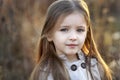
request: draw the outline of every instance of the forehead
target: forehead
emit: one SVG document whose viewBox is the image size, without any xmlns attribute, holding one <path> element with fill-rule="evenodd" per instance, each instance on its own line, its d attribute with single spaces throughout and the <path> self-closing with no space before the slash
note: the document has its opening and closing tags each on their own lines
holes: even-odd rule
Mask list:
<svg viewBox="0 0 120 80">
<path fill-rule="evenodd" d="M 72 25 L 76 26 L 74 25 L 78 26 L 82 25 L 86 25 L 86 21 L 84 15 L 82 13 L 78 12 L 74 12 L 70 14 L 65 14 L 60 16 L 57 21 L 55 25 L 55 29 L 56 29 L 63 25 L 63 26 L 65 25 L 72 26 Z"/>
</svg>

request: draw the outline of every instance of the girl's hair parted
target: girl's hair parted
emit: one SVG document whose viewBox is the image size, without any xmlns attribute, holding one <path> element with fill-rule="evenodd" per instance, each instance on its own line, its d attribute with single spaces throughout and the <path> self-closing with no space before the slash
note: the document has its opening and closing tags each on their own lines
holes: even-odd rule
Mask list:
<svg viewBox="0 0 120 80">
<path fill-rule="evenodd" d="M 85 42 L 82 48 L 82 50 L 88 58 L 86 58 L 86 63 L 89 63 L 88 67 L 89 67 L 88 71 L 89 70 L 91 74 L 92 77 L 92 74 L 90 69 L 90 58 L 93 57 L 97 58 L 98 61 L 102 66 L 105 72 L 107 80 L 112 80 L 111 73 L 111 72 L 109 68 L 102 58 L 98 50 L 94 41 L 91 26 L 89 10 L 87 4 L 83 1 L 85 0 L 58 0 L 53 3 L 52 3 L 48 9 L 47 15 L 46 16 L 46 20 L 44 25 L 43 28 L 40 38 L 39 48 L 38 57 L 38 61 L 36 66 L 34 70 L 31 75 L 30 80 L 47 80 L 47 76 L 48 76 L 50 72 L 52 75 L 54 80 L 70 80 L 69 77 L 68 73 L 63 64 L 62 59 L 60 59 L 56 53 L 55 47 L 53 42 L 49 42 L 47 39 L 47 36 L 51 34 L 52 34 L 53 29 L 54 29 L 57 22 L 61 16 L 66 16 L 76 11 L 82 13 L 84 15 L 87 25 L 88 28 L 87 35 Z"/>
</svg>

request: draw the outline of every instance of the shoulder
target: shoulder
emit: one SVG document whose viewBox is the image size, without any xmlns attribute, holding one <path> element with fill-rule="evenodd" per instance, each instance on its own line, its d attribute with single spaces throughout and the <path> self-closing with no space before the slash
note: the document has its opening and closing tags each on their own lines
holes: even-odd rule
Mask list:
<svg viewBox="0 0 120 80">
<path fill-rule="evenodd" d="M 40 67 L 39 72 L 39 80 L 53 80 L 52 74 L 49 69 L 47 65 L 46 68 L 45 66 L 42 70 Z"/>
<path fill-rule="evenodd" d="M 52 74 L 46 71 L 42 70 L 39 72 L 39 80 L 53 80 L 52 75 Z"/>
<path fill-rule="evenodd" d="M 91 67 L 93 67 L 97 65 L 99 63 L 97 59 L 95 58 L 91 58 Z"/>
<path fill-rule="evenodd" d="M 102 64 L 95 58 L 91 58 L 91 69 L 93 76 L 97 76 L 95 77 L 101 76 L 99 77 L 103 80 L 104 76 L 104 70 Z"/>
</svg>

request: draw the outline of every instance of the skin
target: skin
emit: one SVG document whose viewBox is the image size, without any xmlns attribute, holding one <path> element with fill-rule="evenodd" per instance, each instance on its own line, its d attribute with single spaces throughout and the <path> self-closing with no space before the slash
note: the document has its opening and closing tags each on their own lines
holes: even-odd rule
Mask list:
<svg viewBox="0 0 120 80">
<path fill-rule="evenodd" d="M 86 36 L 87 32 L 87 25 L 84 17 L 81 13 L 77 12 L 74 12 L 61 19 L 61 21 L 60 23 L 58 19 L 58 23 L 57 21 L 56 25 L 57 23 L 56 27 L 56 28 L 53 32 L 52 37 L 51 35 L 48 39 L 49 41 L 53 41 L 54 45 L 55 45 L 56 51 L 58 55 L 64 55 L 62 54 L 66 55 L 66 56 L 70 62 L 72 62 L 76 60 L 77 60 L 77 58 L 76 53 L 81 50 L 82 47 L 85 41 Z"/>
</svg>

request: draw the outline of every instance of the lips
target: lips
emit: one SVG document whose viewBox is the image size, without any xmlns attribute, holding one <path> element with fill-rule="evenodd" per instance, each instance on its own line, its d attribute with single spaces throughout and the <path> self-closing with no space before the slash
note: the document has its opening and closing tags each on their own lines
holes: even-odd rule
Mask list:
<svg viewBox="0 0 120 80">
<path fill-rule="evenodd" d="M 74 48 L 79 45 L 77 44 L 67 44 L 65 45 L 71 48 Z"/>
<path fill-rule="evenodd" d="M 67 44 L 67 46 L 77 46 L 77 44 Z"/>
</svg>

